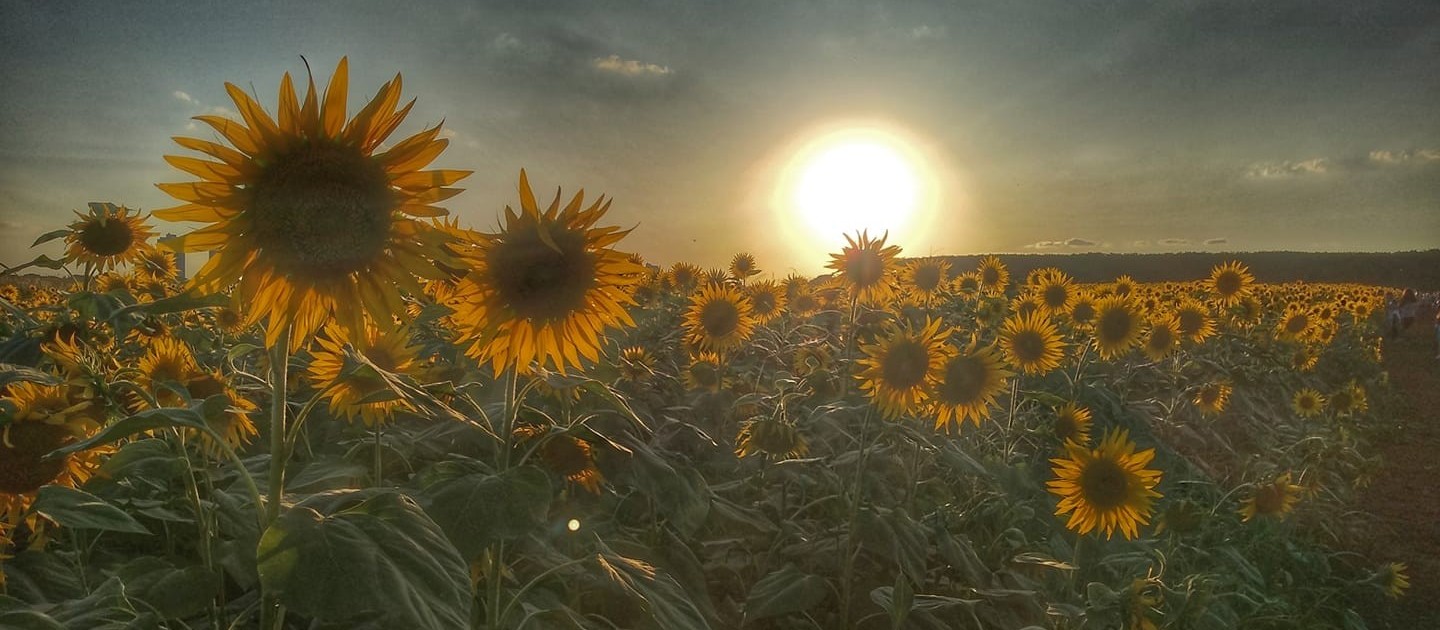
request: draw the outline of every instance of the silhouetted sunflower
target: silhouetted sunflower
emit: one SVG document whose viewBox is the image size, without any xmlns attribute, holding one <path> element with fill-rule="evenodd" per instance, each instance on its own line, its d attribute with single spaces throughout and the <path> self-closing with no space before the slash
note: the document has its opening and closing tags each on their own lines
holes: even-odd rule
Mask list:
<svg viewBox="0 0 1440 630">
<path fill-rule="evenodd" d="M 1004 365 L 994 345 L 982 346 L 972 342 L 969 347 L 958 351 L 948 358 L 941 367 L 931 395 L 936 430 L 949 431 L 952 427 L 958 430 L 966 420 L 971 420 L 977 428 L 984 419 L 988 418 L 999 394 L 1004 391 L 1008 381 L 1014 375 Z"/>
<path fill-rule="evenodd" d="M 694 265 L 684 262 L 677 262 L 670 268 L 669 275 L 672 283 L 679 294 L 687 296 L 694 291 L 700 281 L 701 270 Z"/>
<path fill-rule="evenodd" d="M 928 305 L 935 301 L 946 289 L 946 277 L 949 272 L 949 262 L 942 258 L 924 258 L 908 262 L 901 271 L 901 284 L 909 293 L 909 297 L 915 302 L 922 305 Z"/>
<path fill-rule="evenodd" d="M 940 320 L 931 320 L 918 329 L 887 324 L 885 332 L 877 342 L 860 346 L 865 356 L 857 361 L 861 369 L 857 377 L 861 382 L 861 389 L 867 393 L 886 418 L 893 419 L 919 410 L 928 398 L 930 388 L 938 379 L 950 351 L 944 342 L 950 331 L 940 331 Z"/>
<path fill-rule="evenodd" d="M 1007 360 L 1011 365 L 1027 374 L 1040 375 L 1047 373 L 1059 366 L 1064 354 L 1065 344 L 1061 339 L 1057 328 L 1050 319 L 1038 313 L 1025 317 L 1012 317 L 1005 320 L 1000 337 L 1000 346 Z"/>
<path fill-rule="evenodd" d="M 742 458 L 757 454 L 763 454 L 774 459 L 800 458 L 808 453 L 808 445 L 795 426 L 777 417 L 756 417 L 741 423 L 736 439 L 736 456 Z"/>
<path fill-rule="evenodd" d="M 994 255 L 985 257 L 981 260 L 976 272 L 979 280 L 980 289 L 987 294 L 993 296 L 1003 294 L 1008 286 L 1010 277 L 1008 268 Z"/>
<path fill-rule="evenodd" d="M 783 313 L 787 300 L 786 295 L 782 288 L 772 281 L 767 280 L 748 284 L 745 288 L 745 294 L 749 299 L 751 307 L 751 313 L 759 325 L 765 325 L 779 317 Z"/>
<path fill-rule="evenodd" d="M 745 280 L 760 273 L 753 255 L 742 252 L 735 255 L 732 259 L 729 266 L 729 272 L 732 277 L 741 282 L 747 281 Z"/>
<path fill-rule="evenodd" d="M 885 246 L 888 235 L 872 240 L 866 232 L 858 234 L 858 240 L 845 234 L 847 244 L 840 253 L 830 255 L 832 259 L 826 268 L 833 269 L 853 300 L 865 304 L 883 305 L 893 294 L 892 280 L 894 260 L 901 250 L 899 246 Z"/>
<path fill-rule="evenodd" d="M 144 253 L 152 249 L 148 240 L 156 235 L 138 211 L 110 203 L 90 203 L 88 213 L 83 214 L 76 212 L 78 219 L 70 224 L 64 239 L 67 245 L 66 259 L 80 262 L 101 271 L 110 270 L 127 263 L 136 264 L 140 262 Z"/>
<path fill-rule="evenodd" d="M 412 102 L 398 109 L 401 87 L 399 74 L 347 123 L 348 61 L 342 57 L 321 100 L 311 80 L 303 101 L 298 99 L 288 72 L 281 80 L 276 119 L 236 85 L 225 85 L 244 123 L 210 115 L 196 116 L 226 139 L 231 147 L 193 138 L 174 138 L 182 147 L 203 153 L 219 161 L 166 155 L 168 163 L 201 179 L 197 182 L 158 185 L 163 191 L 186 204 L 154 213 L 158 219 L 209 223 L 169 243 L 179 251 L 211 251 L 210 258 L 189 284 L 207 294 L 233 288 L 234 303 L 244 305 L 248 324 L 266 320 L 266 345 L 276 345 L 288 327 L 291 347 L 299 347 L 333 318 L 352 331 L 364 331 L 364 315 L 385 328 L 403 311 L 400 292 L 422 293 L 415 276 L 439 277 L 443 274 L 431 261 L 444 256 L 445 234 L 414 219 L 445 215 L 448 211 L 434 205 L 462 191 L 450 186 L 470 173 L 462 170 L 420 170 L 436 158 L 448 144 L 437 125 L 375 153 L 410 111 Z"/>
<path fill-rule="evenodd" d="M 1056 516 L 1070 514 L 1066 527 L 1082 535 L 1103 530 L 1108 538 L 1118 529 L 1126 539 L 1137 538 L 1139 526 L 1148 523 L 1153 507 L 1153 500 L 1162 496 L 1153 489 L 1161 479 L 1161 471 L 1146 468 L 1154 456 L 1154 448 L 1136 452 L 1136 444 L 1129 440 L 1127 432 L 1120 430 L 1107 433 L 1097 448 L 1092 449 L 1072 441 L 1065 444 L 1066 457 L 1050 459 L 1056 478 L 1046 483 L 1050 493 L 1060 497 L 1056 512 Z"/>
</svg>

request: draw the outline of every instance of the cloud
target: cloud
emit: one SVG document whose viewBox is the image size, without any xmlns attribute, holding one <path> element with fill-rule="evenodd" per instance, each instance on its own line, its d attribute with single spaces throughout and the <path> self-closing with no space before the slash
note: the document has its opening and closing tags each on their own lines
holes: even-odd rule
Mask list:
<svg viewBox="0 0 1440 630">
<path fill-rule="evenodd" d="M 1332 161 L 1326 158 L 1313 158 L 1302 161 L 1261 162 L 1250 165 L 1246 171 L 1246 177 L 1253 179 L 1274 179 L 1308 175 L 1323 174 L 1329 172 L 1332 167 Z"/>
<path fill-rule="evenodd" d="M 1170 247 L 1187 246 L 1192 242 L 1188 239 L 1184 238 L 1165 238 L 1155 241 L 1158 245 Z"/>
<path fill-rule="evenodd" d="M 173 97 L 183 102 L 191 104 L 199 104 L 189 93 L 179 90 L 177 90 L 172 93 Z"/>
<path fill-rule="evenodd" d="M 1399 165 L 1414 162 L 1426 162 L 1440 160 L 1440 150 L 1434 149 L 1419 149 L 1421 150 L 1403 151 L 1375 150 L 1370 152 L 1368 157 L 1370 162 L 1377 165 Z"/>
<path fill-rule="evenodd" d="M 1097 242 L 1077 237 L 1068 239 L 1064 242 L 1066 246 L 1077 247 L 1090 247 L 1098 245 Z"/>
<path fill-rule="evenodd" d="M 1246 168 L 1245 175 L 1248 179 L 1269 180 L 1318 175 L 1372 171 L 1378 168 L 1396 167 L 1440 161 L 1440 149 L 1418 149 L 1397 151 L 1378 149 L 1363 155 L 1352 155 L 1337 157 L 1319 157 L 1298 161 L 1278 161 L 1253 163 Z"/>
<path fill-rule="evenodd" d="M 942 26 L 935 27 L 928 25 L 923 25 L 912 28 L 907 35 L 912 39 L 920 40 L 927 39 L 937 39 L 945 37 L 947 33 L 946 27 Z"/>
<path fill-rule="evenodd" d="M 507 32 L 502 32 L 490 41 L 490 48 L 500 51 L 516 51 L 521 49 L 523 45 L 520 39 L 513 35 Z"/>
<path fill-rule="evenodd" d="M 1076 237 L 1063 240 L 1045 240 L 1025 245 L 1024 248 L 1029 249 L 1054 249 L 1070 247 L 1071 248 L 1078 248 L 1097 247 L 1099 243 L 1087 239 Z"/>
<path fill-rule="evenodd" d="M 1204 245 L 1209 246 L 1219 245 L 1228 243 L 1228 238 L 1212 238 L 1204 240 L 1203 243 Z"/>
<path fill-rule="evenodd" d="M 1132 243 L 1132 247 L 1141 248 L 1150 247 L 1150 242 L 1146 240 L 1137 240 Z"/>
<path fill-rule="evenodd" d="M 0 229 L 3 229 L 11 231 L 18 231 L 28 226 L 25 223 L 17 221 L 0 219 Z"/>
<path fill-rule="evenodd" d="M 667 66 L 631 60 L 623 59 L 616 54 L 612 54 L 607 57 L 593 59 L 591 63 L 594 68 L 601 71 L 632 77 L 647 76 L 663 76 L 672 74 L 672 69 Z"/>
</svg>

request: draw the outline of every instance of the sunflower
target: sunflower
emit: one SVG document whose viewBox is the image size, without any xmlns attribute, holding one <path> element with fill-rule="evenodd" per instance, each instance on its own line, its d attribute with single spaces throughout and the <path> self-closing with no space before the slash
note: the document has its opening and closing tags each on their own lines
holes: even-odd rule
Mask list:
<svg viewBox="0 0 1440 630">
<path fill-rule="evenodd" d="M 1019 295 L 1011 300 L 1010 306 L 1010 310 L 1016 317 L 1027 317 L 1033 314 L 1039 314 L 1048 317 L 1043 311 L 1041 303 L 1038 298 L 1032 295 Z"/>
<path fill-rule="evenodd" d="M 1365 389 L 1353 381 L 1337 390 L 1330 395 L 1328 403 L 1330 407 L 1337 415 L 1348 415 L 1362 413 L 1368 409 L 1368 402 Z"/>
<path fill-rule="evenodd" d="M 380 154 L 375 152 L 407 115 L 414 101 L 398 110 L 401 76 L 383 85 L 374 99 L 347 123 L 348 61 L 342 57 L 320 102 L 311 80 L 302 105 L 287 72 L 280 84 L 277 120 L 237 86 L 225 83 L 244 123 L 215 116 L 196 116 L 221 134 L 234 148 L 194 138 L 175 137 L 179 145 L 220 161 L 166 155 L 168 163 L 201 179 L 197 182 L 158 185 L 163 191 L 186 204 L 154 213 L 163 220 L 210 223 L 169 243 L 178 251 L 212 251 L 210 259 L 191 279 L 191 286 L 210 294 L 234 286 L 233 301 L 247 307 L 247 324 L 266 320 L 266 343 L 274 346 L 288 327 L 291 347 L 299 347 L 334 317 L 351 331 L 364 331 L 363 315 L 387 329 L 403 309 L 399 292 L 421 293 L 416 277 L 439 277 L 443 272 L 430 261 L 445 258 L 444 233 L 414 219 L 448 214 L 435 204 L 461 192 L 450 186 L 470 173 L 458 170 L 420 171 L 447 147 L 438 125 L 399 142 Z"/>
<path fill-rule="evenodd" d="M 1302 305 L 1292 303 L 1286 307 L 1285 314 L 1276 325 L 1276 337 L 1282 340 L 1291 341 L 1309 338 L 1314 328 L 1314 323 L 1311 316 Z"/>
<path fill-rule="evenodd" d="M 1084 328 L 1093 324 L 1096 313 L 1096 299 L 1087 291 L 1076 291 L 1068 314 L 1071 320 L 1078 326 Z"/>
<path fill-rule="evenodd" d="M 1306 388 L 1296 392 L 1292 399 L 1292 407 L 1299 416 L 1304 417 L 1313 417 L 1319 414 L 1323 409 L 1326 403 L 1325 397 L 1319 392 L 1311 388 Z"/>
<path fill-rule="evenodd" d="M 857 362 L 862 369 L 856 378 L 861 381 L 861 387 L 878 407 L 886 418 L 893 419 L 920 409 L 928 397 L 928 390 L 938 379 L 950 350 L 944 342 L 950 331 L 940 331 L 941 320 L 927 320 L 926 324 L 918 329 L 887 324 L 884 335 L 875 343 L 860 346 L 866 356 Z"/>
<path fill-rule="evenodd" d="M 698 285 L 702 271 L 694 265 L 686 262 L 676 262 L 669 271 L 671 281 L 681 295 L 689 295 Z"/>
<path fill-rule="evenodd" d="M 764 325 L 776 319 L 783 313 L 787 299 L 786 295 L 782 287 L 772 281 L 767 280 L 746 285 L 744 291 L 750 302 L 752 314 L 757 324 Z"/>
<path fill-rule="evenodd" d="M 604 477 L 596 466 L 592 445 L 587 440 L 565 433 L 552 433 L 550 427 L 537 425 L 524 425 L 514 429 L 514 435 L 519 438 L 522 445 L 533 446 L 540 459 L 551 470 L 571 483 L 577 484 L 593 494 L 599 494 Z"/>
<path fill-rule="evenodd" d="M 700 286 L 719 287 L 737 285 L 726 270 L 718 268 L 710 268 L 701 273 L 700 280 Z"/>
<path fill-rule="evenodd" d="M 1244 522 L 1248 522 L 1256 516 L 1271 517 L 1282 519 L 1290 512 L 1298 501 L 1303 490 L 1301 486 L 1291 484 L 1291 473 L 1284 473 L 1271 482 L 1257 485 L 1252 495 L 1243 500 L 1239 512 Z"/>
<path fill-rule="evenodd" d="M 256 404 L 240 395 L 219 371 L 209 370 L 190 380 L 185 386 L 193 400 L 203 401 L 213 396 L 224 395 L 228 402 L 224 412 L 213 417 L 207 417 L 206 422 L 224 441 L 231 449 L 238 449 L 249 443 L 259 433 L 249 415 L 259 409 Z M 207 442 L 208 450 L 213 455 L 218 456 L 222 451 L 218 446 Z"/>
<path fill-rule="evenodd" d="M 894 260 L 901 250 L 899 246 L 885 246 L 888 234 L 877 239 L 871 239 L 866 232 L 860 232 L 857 240 L 845 234 L 847 244 L 840 253 L 832 254 L 827 268 L 834 270 L 854 301 L 866 304 L 883 304 L 893 295 L 892 280 Z"/>
<path fill-rule="evenodd" d="M 803 316 L 812 314 L 820 310 L 823 306 L 818 296 L 811 290 L 807 288 L 796 293 L 792 296 L 788 297 L 788 309 L 796 315 Z"/>
<path fill-rule="evenodd" d="M 1252 283 L 1254 279 L 1247 267 L 1236 261 L 1232 261 L 1217 266 L 1212 270 L 1209 281 L 1210 287 L 1218 302 L 1226 306 L 1230 306 L 1237 303 L 1250 292 Z"/>
<path fill-rule="evenodd" d="M 972 271 L 959 274 L 953 279 L 951 284 L 960 295 L 968 298 L 976 296 L 981 291 L 981 281 L 978 273 Z"/>
<path fill-rule="evenodd" d="M 132 280 L 132 276 L 112 271 L 103 273 L 95 277 L 93 288 L 95 292 L 103 294 L 118 291 L 129 293 L 133 292 L 134 288 Z"/>
<path fill-rule="evenodd" d="M 89 203 L 89 212 L 85 214 L 75 212 L 79 218 L 70 224 L 64 239 L 67 245 L 66 260 L 79 262 L 101 271 L 113 269 L 127 263 L 133 264 L 139 262 L 143 253 L 152 248 L 147 242 L 156 235 L 138 211 L 110 203 Z"/>
<path fill-rule="evenodd" d="M 1092 449 L 1074 442 L 1065 443 L 1066 457 L 1050 459 L 1056 478 L 1046 483 L 1050 493 L 1060 497 L 1055 515 L 1070 514 L 1066 527 L 1083 535 L 1102 529 L 1109 539 L 1118 528 L 1126 539 L 1137 538 L 1139 525 L 1148 524 L 1154 499 L 1163 496 L 1154 489 L 1161 479 L 1162 471 L 1146 468 L 1154 456 L 1154 448 L 1136 452 L 1136 444 L 1130 440 L 1125 429 L 1107 433 L 1097 448 Z"/>
<path fill-rule="evenodd" d="M 1407 572 L 1407 565 L 1403 563 L 1392 563 L 1384 565 L 1377 575 L 1377 580 L 1385 594 L 1392 599 L 1401 597 L 1411 586 Z"/>
<path fill-rule="evenodd" d="M 1072 442 L 1082 445 L 1088 445 L 1090 441 L 1090 429 L 1092 422 L 1092 414 L 1089 409 L 1075 402 L 1071 401 L 1056 410 L 1056 416 L 1053 426 L 1055 435 L 1063 442 Z"/>
<path fill-rule="evenodd" d="M 804 457 L 808 452 L 808 445 L 794 425 L 779 418 L 770 418 L 756 417 L 741 423 L 736 439 L 735 455 L 741 459 L 758 453 L 776 459 L 790 459 Z"/>
<path fill-rule="evenodd" d="M 621 378 L 627 381 L 639 383 L 648 381 L 654 373 L 654 360 L 645 348 L 637 346 L 623 348 L 620 354 L 619 366 Z"/>
<path fill-rule="evenodd" d="M 1216 333 L 1215 325 L 1206 306 L 1197 300 L 1186 298 L 1180 304 L 1175 312 L 1175 316 L 1179 334 L 1185 339 L 1194 343 L 1198 343 Z"/>
<path fill-rule="evenodd" d="M 1164 509 L 1156 519 L 1154 533 L 1158 535 L 1168 530 L 1178 535 L 1188 534 L 1197 531 L 1204 524 L 1209 512 L 1195 502 L 1187 499 L 1182 499 L 1177 501 L 1169 501 Z"/>
<path fill-rule="evenodd" d="M 942 366 L 930 397 L 937 430 L 949 431 L 952 426 L 958 430 L 966 420 L 970 420 L 978 427 L 983 420 L 989 417 L 991 408 L 996 404 L 996 398 L 1005 388 L 1013 373 L 1005 368 L 994 344 L 982 347 L 972 342 L 968 348 L 953 353 Z"/>
<path fill-rule="evenodd" d="M 0 425 L 0 519 L 11 528 L 26 520 L 34 527 L 39 521 L 26 518 L 25 514 L 41 487 L 49 484 L 76 487 L 85 482 L 98 467 L 101 450 L 90 450 L 54 458 L 45 458 L 48 454 L 72 442 L 86 438 L 98 428 L 90 400 L 77 399 L 66 385 L 43 385 L 27 382 L 9 384 L 3 399 L 15 409 L 10 421 Z"/>
<path fill-rule="evenodd" d="M 1118 296 L 1111 296 L 1101 299 L 1096 306 L 1096 314 L 1094 319 L 1093 340 L 1101 359 L 1110 360 L 1122 357 L 1140 340 L 1142 321 L 1126 298 Z"/>
<path fill-rule="evenodd" d="M 1237 303 L 1235 307 L 1230 314 L 1231 322 L 1237 325 L 1244 326 L 1252 325 L 1260 321 L 1264 314 L 1264 305 L 1257 299 L 1253 296 L 1244 296 Z"/>
<path fill-rule="evenodd" d="M 150 393 L 161 407 L 176 407 L 185 405 L 184 398 L 178 393 L 163 384 L 182 385 L 199 373 L 199 368 L 191 350 L 184 342 L 173 337 L 165 336 L 154 340 L 146 353 L 137 364 L 138 374 L 137 383 Z"/>
<path fill-rule="evenodd" d="M 1136 287 L 1136 284 L 1133 278 L 1128 274 L 1119 276 L 1111 285 L 1110 289 L 1113 294 L 1122 298 L 1129 297 Z"/>
<path fill-rule="evenodd" d="M 1058 367 L 1063 359 L 1065 346 L 1053 321 L 1038 313 L 1025 317 L 1012 317 L 1005 320 L 1000 334 L 1000 345 L 1005 357 L 1010 364 L 1027 374 L 1036 375 L 1043 375 Z"/>
<path fill-rule="evenodd" d="M 1069 315 L 1078 296 L 1072 280 L 1068 275 L 1057 269 L 1051 269 L 1037 277 L 1037 282 L 1034 286 L 1034 294 L 1039 299 L 1041 309 L 1048 315 L 1052 317 L 1058 317 L 1062 315 Z"/>
<path fill-rule="evenodd" d="M 135 271 L 138 276 L 150 280 L 156 280 L 167 283 L 177 280 L 179 271 L 176 254 L 158 249 L 147 249 L 141 252 L 135 265 Z"/>
<path fill-rule="evenodd" d="M 911 298 L 917 303 L 924 305 L 929 305 L 945 290 L 946 284 L 945 279 L 948 275 L 950 266 L 949 262 L 942 258 L 924 258 L 908 262 L 901 271 L 901 283 L 909 292 Z"/>
<path fill-rule="evenodd" d="M 1009 283 L 1010 275 L 1007 267 L 997 256 L 987 256 L 981 260 L 976 271 L 979 281 L 980 289 L 988 295 L 994 296 L 1004 294 Z"/>
<path fill-rule="evenodd" d="M 735 255 L 732 259 L 729 265 L 729 272 L 732 277 L 741 282 L 760 273 L 756 263 L 755 257 L 751 254 L 742 252 Z"/>
<path fill-rule="evenodd" d="M 1211 383 L 1201 386 L 1193 399 L 1193 403 L 1199 408 L 1204 415 L 1215 415 L 1223 412 L 1227 405 L 1232 389 L 1230 385 L 1225 383 Z"/>
<path fill-rule="evenodd" d="M 391 389 L 387 381 L 367 366 L 358 366 L 346 354 L 345 345 L 352 345 L 356 353 L 364 357 L 378 369 L 391 373 L 406 373 L 416 366 L 416 351 L 410 344 L 408 328 L 386 331 L 370 325 L 363 336 L 356 336 L 332 323 L 317 339 L 306 376 L 322 390 L 327 392 L 331 414 L 352 421 L 358 417 L 368 428 L 389 422 L 395 411 L 410 408 L 405 401 L 397 397 L 386 398 L 382 393 Z"/>
<path fill-rule="evenodd" d="M 458 284 L 454 319 L 461 324 L 461 343 L 469 346 L 465 354 L 481 362 L 489 360 L 496 374 L 512 368 L 528 374 L 532 364 L 551 365 L 564 375 L 567 366 L 580 367 L 583 360 L 598 361 L 602 333 L 608 328 L 635 325 L 625 306 L 635 304 L 628 291 L 641 280 L 644 269 L 611 247 L 630 232 L 613 227 L 594 227 L 611 205 L 603 196 L 582 211 L 583 190 L 561 210 L 559 190 L 546 211 L 541 212 L 523 170 L 520 176 L 521 213 L 506 206 L 506 225 L 501 233 L 487 236 L 462 256 L 472 263 L 472 271 Z"/>
<path fill-rule="evenodd" d="M 1178 348 L 1180 336 L 1176 319 L 1173 315 L 1163 315 L 1152 319 L 1149 329 L 1142 339 L 1142 348 L 1147 357 L 1154 361 L 1159 361 L 1173 354 Z"/>
<path fill-rule="evenodd" d="M 689 365 L 685 369 L 684 378 L 685 382 L 690 389 L 712 392 L 717 392 L 724 388 L 728 385 L 728 379 L 724 376 L 722 363 L 719 355 L 711 352 L 700 352 L 691 358 Z"/>
<path fill-rule="evenodd" d="M 692 297 L 683 324 L 687 337 L 701 349 L 708 352 L 723 353 L 739 348 L 751 335 L 755 323 L 750 300 L 735 287 L 709 285 L 703 288 Z"/>
<path fill-rule="evenodd" d="M 233 308 L 227 307 L 221 307 L 215 311 L 214 316 L 216 325 L 220 331 L 230 334 L 238 334 L 244 332 L 248 327 L 245 317 L 238 311 Z"/>
</svg>

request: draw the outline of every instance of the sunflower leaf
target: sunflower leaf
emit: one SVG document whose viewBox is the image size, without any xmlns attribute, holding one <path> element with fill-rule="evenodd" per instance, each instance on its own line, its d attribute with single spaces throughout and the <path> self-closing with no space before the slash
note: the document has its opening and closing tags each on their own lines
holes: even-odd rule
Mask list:
<svg viewBox="0 0 1440 630">
<path fill-rule="evenodd" d="M 427 488 L 427 510 L 465 558 L 474 558 L 494 542 L 518 538 L 543 526 L 552 501 L 552 489 L 548 475 L 538 468 L 524 466 L 496 475 L 479 473 L 466 475 L 441 481 Z"/>
<path fill-rule="evenodd" d="M 31 247 L 34 247 L 39 245 L 65 236 L 72 231 L 68 228 L 62 228 L 45 233 L 38 237 L 34 242 Z"/>
<path fill-rule="evenodd" d="M 751 589 L 745 601 L 744 620 L 748 622 L 809 610 L 824 601 L 829 591 L 823 578 L 802 572 L 793 565 L 788 565 L 782 569 L 772 572 L 759 580 Z"/>
<path fill-rule="evenodd" d="M 63 527 L 143 534 L 150 534 L 149 530 L 119 508 L 92 494 L 76 489 L 55 485 L 48 485 L 41 488 L 31 509 Z"/>
<path fill-rule="evenodd" d="M 161 428 L 174 427 L 185 427 L 204 431 L 208 429 L 199 415 L 194 409 L 182 408 L 164 408 L 149 410 L 133 415 L 109 425 L 89 438 L 65 446 L 51 453 L 46 457 L 57 457 L 89 449 L 104 444 L 112 443 L 136 434 Z"/>
</svg>

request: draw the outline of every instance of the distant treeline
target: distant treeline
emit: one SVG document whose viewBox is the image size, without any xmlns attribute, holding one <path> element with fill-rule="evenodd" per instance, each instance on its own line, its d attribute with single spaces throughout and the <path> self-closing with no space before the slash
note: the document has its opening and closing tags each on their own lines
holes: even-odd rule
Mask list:
<svg viewBox="0 0 1440 630">
<path fill-rule="evenodd" d="M 1356 283 L 1394 287 L 1411 287 L 1425 291 L 1440 290 L 1440 249 L 1434 250 L 1385 253 L 1323 253 L 1301 252 L 1203 253 L 1116 254 L 1098 253 L 1058 254 L 998 254 L 1015 278 L 1022 281 L 1030 270 L 1043 267 L 1058 267 L 1081 282 L 1108 282 L 1125 273 L 1142 282 L 1193 280 L 1208 277 L 1213 266 L 1229 260 L 1238 260 L 1247 265 L 1258 281 L 1272 283 L 1300 281 L 1316 283 Z M 975 269 L 984 255 L 943 256 L 952 263 L 952 274 Z"/>
</svg>

